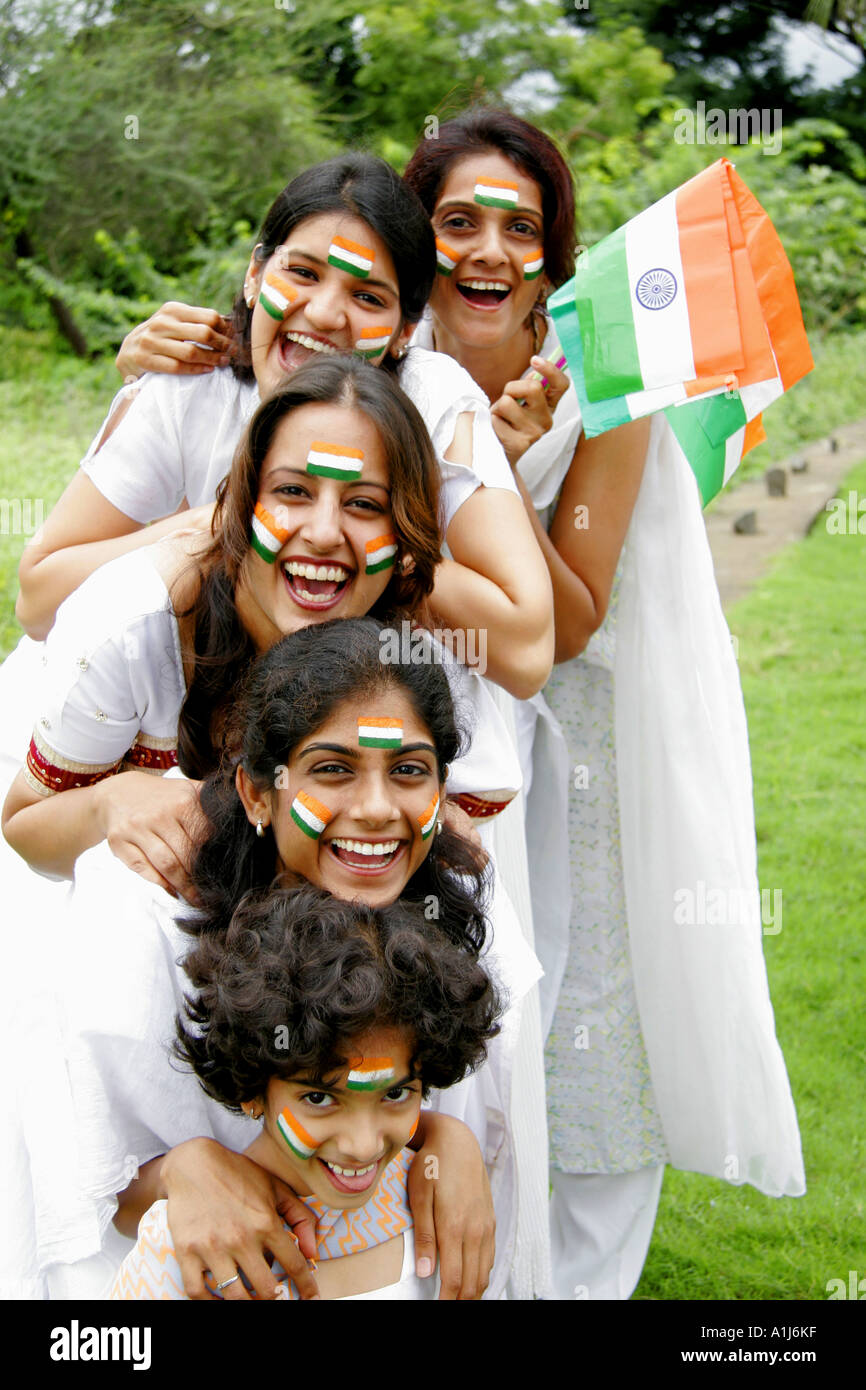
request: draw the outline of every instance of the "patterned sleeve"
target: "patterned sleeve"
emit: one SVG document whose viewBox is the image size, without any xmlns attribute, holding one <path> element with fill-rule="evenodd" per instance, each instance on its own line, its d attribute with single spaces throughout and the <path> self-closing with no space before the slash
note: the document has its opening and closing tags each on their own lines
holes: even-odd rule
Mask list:
<svg viewBox="0 0 866 1390">
<path fill-rule="evenodd" d="M 139 1222 L 138 1238 L 135 1246 L 124 1259 L 108 1295 L 108 1300 L 165 1301 L 188 1301 L 184 1291 L 182 1274 L 174 1250 L 166 1218 L 167 1202 L 161 1199 L 152 1205 Z"/>
<path fill-rule="evenodd" d="M 160 771 L 175 761 L 176 717 L 182 695 L 182 675 L 176 648 L 176 625 L 164 583 L 151 563 L 142 564 L 140 551 L 101 567 L 61 605 L 43 653 L 43 679 L 39 686 L 32 739 L 26 758 L 25 777 L 30 787 L 41 796 L 92 785 L 118 770 L 123 761 Z M 138 740 L 144 718 L 154 735 L 173 734 L 175 739 L 150 738 L 146 749 Z"/>
</svg>

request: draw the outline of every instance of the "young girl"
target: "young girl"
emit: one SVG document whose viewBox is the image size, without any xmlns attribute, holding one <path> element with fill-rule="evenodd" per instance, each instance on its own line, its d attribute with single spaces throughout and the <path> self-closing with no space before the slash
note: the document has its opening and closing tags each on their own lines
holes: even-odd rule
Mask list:
<svg viewBox="0 0 866 1390">
<path fill-rule="evenodd" d="M 433 1087 L 449 1087 L 478 1065 L 497 1028 L 497 992 L 477 960 L 477 945 L 427 918 L 422 907 L 401 902 L 375 909 L 341 902 L 314 888 L 275 888 L 245 896 L 224 933 L 200 935 L 184 966 L 198 993 L 185 1010 L 193 1027 L 178 1021 L 178 1052 L 212 1100 L 263 1125 L 246 1150 L 246 1156 L 302 1197 L 316 1223 L 314 1268 L 322 1298 L 424 1299 L 435 1295 L 435 1281 L 416 1277 L 408 1180 L 423 1096 Z M 118 1299 L 176 1299 L 186 1297 L 165 1201 L 157 1201 L 142 1217 L 136 1246 L 123 1263 L 109 1296 Z M 251 1285 L 245 1269 L 227 1258 L 213 1261 L 206 1278 L 215 1295 L 236 1299 Z M 275 1297 L 296 1298 L 299 1292 L 277 1264 Z"/>
<path fill-rule="evenodd" d="M 365 618 L 307 627 L 277 645 L 256 663 L 233 712 L 224 765 L 202 785 L 201 800 L 210 827 L 191 870 L 201 907 L 187 926 L 214 941 L 222 936 L 244 894 L 265 894 L 276 876 L 302 878 L 342 897 L 377 904 L 402 899 L 423 911 L 457 942 L 484 949 L 512 1007 L 525 989 L 526 964 L 504 938 L 494 896 L 485 940 L 481 876 L 475 852 L 444 820 L 445 776 L 459 761 L 460 743 L 446 669 L 438 663 L 381 662 L 383 625 Z M 221 1108 L 207 1106 L 188 1075 L 167 1066 L 164 1054 L 186 983 L 174 964 L 183 941 L 175 921 L 176 903 L 160 890 L 129 873 L 103 845 L 80 858 L 58 969 L 63 985 L 64 1063 L 73 1094 L 70 1145 L 74 1144 L 83 1211 L 68 1210 L 67 1249 L 85 1250 L 92 1231 L 107 1231 L 121 1192 L 120 1230 L 157 1196 L 169 1195 L 174 1230 L 195 1245 L 186 1266 L 189 1289 L 221 1255 L 226 1233 L 252 1225 L 244 1190 L 259 1179 L 254 1168 L 230 1151 L 246 1147 L 235 1120 Z M 489 1273 L 478 1244 L 477 1210 L 484 1178 L 477 1147 L 456 1119 L 427 1112 L 425 1143 L 449 1146 L 439 1184 L 418 1183 L 412 1203 L 426 1234 L 444 1211 L 453 1230 L 470 1221 L 477 1236 L 459 1235 L 464 1254 L 439 1240 L 447 1296 L 483 1290 Z M 502 1136 L 508 1060 L 498 1042 L 480 1073 L 457 1087 L 468 1099 L 448 1098 L 486 1145 L 487 1125 Z M 489 1154 L 492 1177 L 507 1196 L 513 1156 L 508 1139 Z M 507 1202 L 502 1222 L 497 1290 L 508 1270 L 509 1237 Z M 360 728 L 394 728 L 399 723 L 399 743 L 360 735 Z M 214 1242 L 202 1244 L 202 1204 L 206 1204 Z M 249 1257 L 250 1268 L 266 1276 L 260 1250 Z M 92 1262 L 97 1279 L 109 1254 Z M 250 1241 L 258 1242 L 261 1224 L 251 1226 Z M 461 701 L 461 723 L 470 715 Z"/>
<path fill-rule="evenodd" d="M 543 700 L 516 706 L 523 753 L 538 951 L 544 962 L 548 1100 L 551 1126 L 552 1236 L 557 1293 L 562 1297 L 627 1298 L 636 1284 L 650 1238 L 665 1162 L 753 1184 L 772 1195 L 801 1193 L 804 1180 L 795 1113 L 774 1027 L 759 936 L 747 923 L 718 935 L 675 925 L 676 890 L 701 881 L 740 892 L 757 890 L 748 742 L 738 675 L 719 601 L 693 477 L 664 419 L 636 422 L 589 441 L 583 436 L 574 389 L 555 368 L 562 352 L 543 307 L 548 289 L 565 281 L 573 271 L 574 207 L 570 175 L 558 151 L 540 131 L 506 112 L 477 109 L 441 126 L 437 141 L 421 141 L 404 176 L 431 215 L 440 255 L 447 258 L 415 341 L 451 353 L 483 387 L 550 571 L 554 595 L 557 667 L 544 692 L 566 735 L 564 749 Z M 559 867 L 570 859 L 573 900 L 570 922 L 562 920 Z M 506 189 L 507 203 L 490 197 L 490 189 Z M 558 837 L 567 819 L 569 846 Z"/>
</svg>

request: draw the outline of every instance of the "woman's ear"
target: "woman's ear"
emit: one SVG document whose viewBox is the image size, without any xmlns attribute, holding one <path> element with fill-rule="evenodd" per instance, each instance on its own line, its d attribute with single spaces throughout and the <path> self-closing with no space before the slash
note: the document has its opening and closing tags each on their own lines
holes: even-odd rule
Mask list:
<svg viewBox="0 0 866 1390">
<path fill-rule="evenodd" d="M 243 294 L 248 307 L 253 308 L 257 296 L 264 262 L 258 258 L 257 254 L 262 248 L 261 242 L 253 249 L 244 279 Z"/>
<path fill-rule="evenodd" d="M 404 355 L 409 342 L 415 329 L 416 325 L 403 322 L 402 326 L 389 346 L 387 354 L 399 360 Z"/>
<path fill-rule="evenodd" d="M 260 823 L 264 827 L 270 824 L 271 812 L 271 807 L 266 795 L 255 783 L 240 763 L 236 770 L 235 783 L 238 795 L 244 807 L 250 824 L 257 827 Z"/>
</svg>

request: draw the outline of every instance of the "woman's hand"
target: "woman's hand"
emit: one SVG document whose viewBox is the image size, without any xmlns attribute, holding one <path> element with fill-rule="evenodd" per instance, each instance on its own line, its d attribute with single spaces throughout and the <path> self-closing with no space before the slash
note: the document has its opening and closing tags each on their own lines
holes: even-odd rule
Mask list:
<svg viewBox="0 0 866 1390">
<path fill-rule="evenodd" d="M 195 903 L 195 896 L 189 876 L 192 859 L 204 829 L 204 821 L 198 802 L 199 782 L 177 778 L 156 777 L 146 772 L 130 771 L 107 778 L 96 786 L 99 797 L 99 817 L 102 833 L 115 856 L 144 878 L 157 884 L 171 894 Z"/>
<path fill-rule="evenodd" d="M 136 326 L 124 339 L 115 361 L 118 370 L 124 378 L 137 377 L 147 371 L 177 374 L 203 374 L 228 363 L 232 344 L 230 319 L 213 310 L 172 301 L 165 304 L 145 322 Z"/>
<path fill-rule="evenodd" d="M 269 1252 L 280 1264 L 296 1286 L 302 1299 L 319 1298 L 318 1287 L 306 1261 L 316 1255 L 315 1223 L 312 1212 L 287 1186 L 245 1156 L 226 1149 L 212 1139 L 196 1138 L 173 1148 L 162 1161 L 159 1180 L 168 1200 L 167 1218 L 188 1299 L 209 1301 L 215 1297 L 205 1284 L 204 1273 L 209 1269 L 216 1284 L 231 1279 L 242 1270 L 259 1299 L 274 1299 L 279 1285 L 264 1255 Z M 223 1290 L 224 1299 L 249 1300 L 251 1296 L 240 1279 Z"/>
<path fill-rule="evenodd" d="M 478 1143 L 466 1125 L 452 1117 L 423 1110 L 421 1117 L 423 1140 L 409 1170 L 408 1197 L 413 1216 L 417 1275 L 423 1278 L 433 1274 L 438 1250 L 440 1271 L 440 1299 L 464 1301 L 480 1299 L 488 1284 L 495 1254 L 495 1218 L 488 1177 Z"/>
<path fill-rule="evenodd" d="M 546 387 L 541 380 L 526 377 L 506 383 L 502 396 L 491 406 L 492 425 L 513 468 L 526 451 L 551 428 L 555 407 L 568 388 L 569 378 L 549 360 L 533 356 L 530 364 L 546 381 Z"/>
<path fill-rule="evenodd" d="M 472 819 L 457 802 L 446 796 L 443 807 L 443 819 L 452 830 L 468 841 L 477 849 L 481 851 L 485 862 L 489 858 L 484 850 L 480 833 Z"/>
</svg>

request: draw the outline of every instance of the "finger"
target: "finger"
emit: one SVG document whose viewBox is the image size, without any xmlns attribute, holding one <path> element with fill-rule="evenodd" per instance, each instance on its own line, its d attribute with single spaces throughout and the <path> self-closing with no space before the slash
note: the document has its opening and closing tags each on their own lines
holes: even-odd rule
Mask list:
<svg viewBox="0 0 866 1390">
<path fill-rule="evenodd" d="M 184 1254 L 176 1249 L 175 1253 L 180 1269 L 185 1293 L 188 1299 L 195 1301 L 215 1301 L 215 1295 L 209 1290 L 205 1281 L 205 1272 L 198 1257 L 192 1253 Z"/>
<path fill-rule="evenodd" d="M 456 1301 L 460 1295 L 463 1281 L 463 1245 L 459 1240 L 450 1239 L 446 1236 L 440 1239 L 439 1258 L 440 1288 L 439 1300 Z"/>
<path fill-rule="evenodd" d="M 292 1231 L 282 1228 L 278 1234 L 268 1238 L 268 1248 L 295 1285 L 301 1299 L 309 1300 L 321 1297 L 310 1261 L 314 1264 L 315 1246 L 309 1259 L 301 1250 L 298 1239 L 293 1235 Z"/>
<path fill-rule="evenodd" d="M 301 1251 L 306 1257 L 315 1259 L 318 1247 L 317 1234 L 317 1224 L 309 1207 L 303 1202 L 280 1179 L 274 1179 L 274 1188 L 276 1199 L 276 1209 L 284 1221 L 288 1224 L 297 1240 Z"/>
<path fill-rule="evenodd" d="M 479 1279 L 480 1291 L 479 1296 L 485 1292 L 489 1284 L 495 1258 L 495 1235 L 491 1233 L 486 1235 L 482 1243 L 479 1258 Z"/>
<path fill-rule="evenodd" d="M 503 394 L 494 404 L 491 408 L 491 416 L 502 421 L 516 431 L 521 431 L 525 428 L 526 420 L 525 407 L 521 406 L 515 398 L 507 394 Z M 509 383 L 505 391 L 516 383 Z"/>
<path fill-rule="evenodd" d="M 547 382 L 545 393 L 552 411 L 570 386 L 570 379 L 565 372 L 547 359 L 532 357 L 532 364 L 535 369 L 540 371 Z"/>
<path fill-rule="evenodd" d="M 108 841 L 109 847 L 114 856 L 144 879 L 157 885 L 172 897 L 177 896 L 171 884 L 163 875 L 159 873 L 142 853 L 137 845 L 126 840 L 118 841 L 109 836 Z"/>
<path fill-rule="evenodd" d="M 218 366 L 227 364 L 220 361 L 210 360 L 204 364 L 191 363 L 161 354 L 155 354 L 146 358 L 146 364 L 142 369 L 164 375 L 201 375 L 210 373 Z"/>
<path fill-rule="evenodd" d="M 232 1263 L 227 1260 L 226 1256 L 222 1255 L 219 1260 L 213 1261 L 217 1268 L 211 1268 L 211 1277 L 207 1282 L 216 1295 L 228 1301 L 250 1301 L 251 1297 L 245 1286 L 240 1274 L 240 1262 Z M 223 1289 L 216 1288 L 219 1283 L 227 1283 Z M 232 1255 L 231 1260 L 235 1260 L 236 1256 Z"/>
<path fill-rule="evenodd" d="M 142 828 L 135 836 L 136 847 L 160 880 L 168 885 L 168 891 L 174 896 L 180 895 L 190 902 L 195 900 L 195 891 L 188 870 L 193 850 L 192 842 L 183 828 L 176 824 L 169 831 L 157 826 L 152 830 Z M 142 877 L 150 877 L 145 873 Z"/>
<path fill-rule="evenodd" d="M 476 1301 L 480 1298 L 482 1290 L 479 1271 L 480 1267 L 480 1237 L 474 1239 L 470 1236 L 464 1242 L 461 1275 L 461 1284 L 457 1297 L 459 1301 Z"/>
<path fill-rule="evenodd" d="M 254 1296 L 263 1301 L 271 1301 L 275 1298 L 278 1286 L 278 1281 L 261 1251 L 253 1247 L 244 1247 L 236 1252 L 237 1266 L 243 1273 L 247 1281 L 252 1287 L 252 1294 L 245 1290 L 249 1298 Z M 223 1291 L 225 1297 L 229 1297 L 239 1285 L 233 1285 Z M 241 1288 L 244 1282 L 239 1281 Z"/>
</svg>

